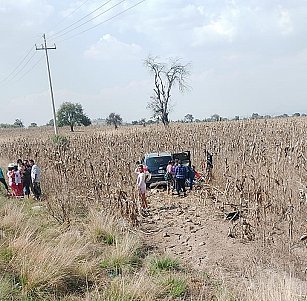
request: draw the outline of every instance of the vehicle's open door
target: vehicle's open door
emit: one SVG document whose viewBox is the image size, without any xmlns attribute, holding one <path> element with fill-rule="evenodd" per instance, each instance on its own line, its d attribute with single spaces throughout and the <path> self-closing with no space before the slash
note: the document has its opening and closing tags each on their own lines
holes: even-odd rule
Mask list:
<svg viewBox="0 0 307 301">
<path fill-rule="evenodd" d="M 189 161 L 191 160 L 190 151 L 183 151 L 185 152 L 177 153 L 172 154 L 172 159 L 175 160 L 177 159 L 178 160 L 182 161 L 183 165 L 188 165 Z"/>
</svg>

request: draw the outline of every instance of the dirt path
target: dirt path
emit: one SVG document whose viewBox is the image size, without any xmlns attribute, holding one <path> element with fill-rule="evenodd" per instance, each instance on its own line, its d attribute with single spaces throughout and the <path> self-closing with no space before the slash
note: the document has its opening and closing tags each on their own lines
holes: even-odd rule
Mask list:
<svg viewBox="0 0 307 301">
<path fill-rule="evenodd" d="M 154 194 L 152 192 L 149 197 L 150 205 L 149 217 L 143 218 L 142 223 L 141 230 L 146 241 L 161 250 L 181 260 L 196 270 L 213 272 L 217 270 L 221 270 L 232 275 L 239 271 L 244 259 L 248 257 L 252 252 L 253 248 L 253 243 L 242 243 L 239 239 L 235 239 L 227 237 L 229 226 L 229 221 L 225 221 L 222 214 L 210 209 L 210 205 L 204 206 L 195 193 L 192 193 L 185 198 L 181 198 L 177 196 L 168 196 L 166 192 L 158 192 Z"/>
</svg>

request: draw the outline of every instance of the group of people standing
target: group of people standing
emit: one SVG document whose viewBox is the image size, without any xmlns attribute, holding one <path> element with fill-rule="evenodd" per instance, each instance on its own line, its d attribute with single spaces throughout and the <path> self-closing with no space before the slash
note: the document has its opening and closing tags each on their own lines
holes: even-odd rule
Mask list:
<svg viewBox="0 0 307 301">
<path fill-rule="evenodd" d="M 186 196 L 186 186 L 192 191 L 195 180 L 200 181 L 210 182 L 212 177 L 213 161 L 212 155 L 209 151 L 205 150 L 205 159 L 202 165 L 203 175 L 195 170 L 195 166 L 191 164 L 191 160 L 187 166 L 183 164 L 183 162 L 179 160 L 173 160 L 169 161 L 166 168 L 166 172 L 164 177 L 167 184 L 167 190 L 168 194 L 172 191 L 173 195 L 175 192 L 180 197 L 182 192 L 184 197 Z M 146 182 L 150 180 L 151 175 L 148 171 L 147 166 L 143 165 L 138 161 L 138 166 L 135 171 L 137 175 L 137 185 L 142 204 L 141 205 L 142 209 L 146 211 L 148 207 L 148 203 L 146 197 Z"/>
<path fill-rule="evenodd" d="M 204 181 L 209 182 L 212 177 L 213 161 L 212 154 L 205 150 L 205 159 L 202 165 L 203 171 L 203 175 L 196 171 L 195 166 L 191 164 L 191 160 L 186 167 L 180 160 L 173 160 L 168 163 L 166 170 L 165 179 L 167 182 L 167 190 L 169 194 L 172 189 L 173 193 L 176 190 L 178 196 L 180 196 L 180 193 L 183 192 L 183 195 L 186 196 L 186 187 L 189 187 L 190 191 L 192 191 L 195 180 L 200 181 Z"/>
<path fill-rule="evenodd" d="M 35 164 L 34 160 L 26 160 L 18 159 L 16 163 L 9 163 L 7 170 L 8 186 L 7 184 L 2 170 L 0 167 L 0 181 L 4 186 L 7 191 L 8 195 L 19 198 L 23 198 L 25 196 L 29 198 L 32 191 L 32 193 L 34 198 L 38 201 L 41 197 L 41 189 L 40 185 L 41 173 L 40 169 L 37 164 Z"/>
<path fill-rule="evenodd" d="M 188 166 L 183 165 L 182 161 L 178 160 L 172 160 L 170 161 L 169 161 L 167 166 L 165 175 L 165 179 L 167 182 L 167 192 L 169 193 L 176 190 L 178 196 L 180 196 L 180 193 L 183 192 L 183 195 L 186 196 L 186 184 L 188 181 L 189 189 L 192 190 L 196 172 L 195 170 L 195 166 L 192 166 L 190 161 L 188 165 Z"/>
</svg>

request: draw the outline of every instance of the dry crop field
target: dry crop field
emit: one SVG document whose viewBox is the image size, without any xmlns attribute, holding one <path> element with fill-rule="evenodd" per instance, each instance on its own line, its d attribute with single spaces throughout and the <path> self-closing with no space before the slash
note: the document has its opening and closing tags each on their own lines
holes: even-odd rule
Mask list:
<svg viewBox="0 0 307 301">
<path fill-rule="evenodd" d="M 215 212 L 226 213 L 232 211 L 240 211 L 240 219 L 230 224 L 228 235 L 245 243 L 256 240 L 263 254 L 274 253 L 279 266 L 299 279 L 306 279 L 304 272 L 306 265 L 306 248 L 299 238 L 307 232 L 307 190 L 307 118 L 291 118 L 287 119 L 252 120 L 186 124 L 174 123 L 167 128 L 161 126 L 135 127 L 123 127 L 117 130 L 99 127 L 79 128 L 74 134 L 62 129 L 60 138 L 52 138 L 52 129 L 44 128 L 21 130 L 0 130 L 0 166 L 20 158 L 33 158 L 43 170 L 42 184 L 47 211 L 53 221 L 60 225 L 70 227 L 88 214 L 95 207 L 116 213 L 127 227 L 137 229 L 141 222 L 138 209 L 134 170 L 136 161 L 146 152 L 169 151 L 173 152 L 190 150 L 194 165 L 198 171 L 204 158 L 204 149 L 209 150 L 213 155 L 214 166 L 212 182 L 207 185 L 203 185 L 195 192 L 193 197 Z M 142 297 L 111 297 L 94 300 L 151 300 L 147 295 Z M 213 300 L 241 300 L 216 294 Z M 175 299 L 180 297 L 184 300 L 208 300 L 201 298 L 183 297 L 179 294 Z M 297 298 L 280 300 L 304 300 L 305 291 Z M 250 296 L 245 300 L 272 300 L 259 297 L 254 299 Z M 263 255 L 262 262 L 266 263 L 267 257 Z M 97 219 L 97 212 L 91 213 Z M 156 294 L 152 300 L 157 300 Z"/>
</svg>

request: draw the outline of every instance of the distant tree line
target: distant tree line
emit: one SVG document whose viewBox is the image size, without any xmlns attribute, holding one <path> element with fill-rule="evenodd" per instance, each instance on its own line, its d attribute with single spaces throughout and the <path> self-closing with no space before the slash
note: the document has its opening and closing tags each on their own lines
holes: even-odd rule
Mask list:
<svg viewBox="0 0 307 301">
<path fill-rule="evenodd" d="M 24 128 L 23 122 L 19 119 L 16 119 L 14 123 L 12 124 L 4 123 L 0 123 L 0 128 Z"/>
<path fill-rule="evenodd" d="M 133 120 L 131 123 L 123 121 L 122 117 L 116 113 L 111 113 L 105 118 L 100 118 L 92 120 L 84 113 L 81 104 L 76 104 L 69 102 L 64 102 L 57 112 L 57 122 L 58 126 L 69 126 L 71 131 L 74 131 L 74 126 L 88 126 L 92 124 L 97 125 L 112 125 L 116 129 L 122 125 L 135 125 L 144 126 L 154 124 L 162 123 L 161 118 L 151 119 L 142 118 L 138 120 Z M 214 114 L 207 118 L 201 119 L 196 118 L 190 113 L 186 114 L 183 119 L 175 121 L 178 122 L 188 123 L 197 122 L 212 122 L 232 120 L 251 120 L 264 119 L 277 118 L 300 117 L 305 117 L 307 114 L 297 112 L 291 115 L 285 114 L 273 116 L 269 115 L 261 115 L 257 113 L 252 113 L 252 115 L 248 117 L 241 117 L 237 115 L 232 118 L 223 117 L 218 114 Z M 13 124 L 5 123 L 0 123 L 0 128 L 23 128 L 25 127 L 21 119 L 16 119 Z M 51 119 L 44 126 L 53 126 L 55 120 Z M 32 128 L 38 127 L 37 123 L 33 122 L 27 127 Z"/>
<path fill-rule="evenodd" d="M 303 113 L 295 113 L 291 115 L 285 114 L 273 116 L 269 115 L 261 115 L 257 113 L 253 113 L 250 117 L 241 117 L 238 115 L 234 116 L 233 118 L 229 118 L 223 117 L 217 114 L 214 114 L 210 117 L 202 119 L 195 119 L 193 115 L 191 114 L 186 114 L 182 120 L 178 120 L 177 122 L 191 123 L 192 122 L 214 122 L 218 121 L 237 120 L 248 120 L 263 119 L 278 118 L 299 117 L 306 117 L 307 115 L 307 114 Z"/>
</svg>

